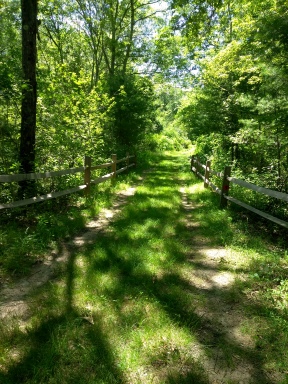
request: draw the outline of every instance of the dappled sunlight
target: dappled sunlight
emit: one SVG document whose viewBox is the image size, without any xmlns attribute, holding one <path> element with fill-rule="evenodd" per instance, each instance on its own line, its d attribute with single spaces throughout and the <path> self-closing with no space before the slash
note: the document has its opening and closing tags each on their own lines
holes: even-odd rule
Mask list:
<svg viewBox="0 0 288 384">
<path fill-rule="evenodd" d="M 219 287 L 226 287 L 231 286 L 234 281 L 235 277 L 232 273 L 226 272 L 221 272 L 216 274 L 211 278 L 214 283 Z"/>
<path fill-rule="evenodd" d="M 211 220 L 221 221 L 221 217 L 206 218 L 205 207 L 198 201 L 194 204 L 191 194 L 181 187 L 176 166 L 181 160 L 173 157 L 175 173 L 171 172 L 171 159 L 157 165 L 159 169 L 167 167 L 165 179 L 159 178 L 160 171 L 147 173 L 144 184 L 127 196 L 128 204 L 121 203 L 121 211 L 116 202 L 116 213 L 108 217 L 106 212 L 92 223 L 88 231 L 79 235 L 58 253 L 58 262 L 49 282 L 33 294 L 33 300 L 26 303 L 30 319 L 25 329 L 18 331 L 20 345 L 18 357 L 0 376 L 0 380 L 8 384 L 22 383 L 18 377 L 28 377 L 25 382 L 33 384 L 57 382 L 60 377 L 87 383 L 191 383 L 204 384 L 236 382 L 278 384 L 274 376 L 269 376 L 261 350 L 255 349 L 255 342 L 247 331 L 250 323 L 256 324 L 245 311 L 245 294 L 240 290 L 233 252 L 221 246 L 221 236 L 230 232 L 222 226 L 222 234 L 206 239 L 205 230 Z M 199 225 L 192 226 L 195 219 Z M 21 320 L 21 312 L 16 315 Z"/>
</svg>

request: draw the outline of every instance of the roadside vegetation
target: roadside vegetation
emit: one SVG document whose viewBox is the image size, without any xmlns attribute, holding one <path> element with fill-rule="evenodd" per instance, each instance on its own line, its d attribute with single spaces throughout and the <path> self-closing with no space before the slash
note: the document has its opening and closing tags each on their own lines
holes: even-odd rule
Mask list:
<svg viewBox="0 0 288 384">
<path fill-rule="evenodd" d="M 3 318 L 0 327 L 0 382 L 5 384 L 78 383 L 213 383 L 207 365 L 222 373 L 249 370 L 252 383 L 287 383 L 287 344 L 288 338 L 287 305 L 288 291 L 287 278 L 288 258 L 286 241 L 277 241 L 277 228 L 273 235 L 263 224 L 240 211 L 218 210 L 218 197 L 205 189 L 189 170 L 188 153 L 170 153 L 146 156 L 145 173 L 140 170 L 125 177 L 115 189 L 94 191 L 95 197 L 88 202 L 81 199 L 57 212 L 34 209 L 16 224 L 2 225 L 2 239 L 5 243 L 6 256 L 10 257 L 9 265 L 2 259 L 2 277 L 28 273 L 33 263 L 40 262 L 56 245 L 61 256 L 61 246 L 69 255 L 67 263 L 60 262 L 50 281 L 25 298 L 27 309 L 23 315 Z M 115 190 L 138 182 L 136 194 L 128 198 L 127 203 L 106 229 L 100 232 L 96 242 L 76 248 L 68 240 L 83 228 L 84 222 L 98 214 L 100 207 L 111 206 Z M 200 257 L 206 248 L 213 250 L 225 250 L 225 254 L 217 262 L 217 273 L 234 275 L 234 279 L 228 286 L 198 286 L 193 276 L 200 268 L 206 283 L 212 284 L 208 267 L 201 263 Z M 228 312 L 241 314 L 241 320 L 235 329 L 243 336 L 228 335 L 220 327 L 221 319 L 226 317 L 215 306 L 215 298 L 223 303 Z M 17 253 L 15 244 L 31 240 L 30 246 Z M 227 374 L 224 383 L 239 383 L 240 379 Z M 40 226 L 44 216 L 50 220 L 45 224 L 46 231 Z M 8 241 L 8 233 L 13 231 L 13 243 Z M 213 316 L 207 320 L 206 314 Z"/>
<path fill-rule="evenodd" d="M 117 177 L 117 183 L 113 184 L 109 181 L 102 184 L 91 186 L 91 194 L 86 198 L 83 193 L 77 193 L 59 198 L 31 205 L 27 207 L 2 211 L 0 218 L 0 283 L 13 277 L 17 278 L 27 275 L 33 265 L 41 263 L 46 254 L 50 252 L 58 246 L 59 242 L 67 240 L 80 231 L 91 218 L 98 214 L 101 209 L 111 206 L 117 192 L 125 187 L 128 183 L 132 183 L 136 181 L 143 168 L 147 167 L 150 162 L 140 155 L 137 170 L 134 167 L 129 173 L 123 174 Z M 76 184 L 82 182 L 76 178 Z"/>
</svg>

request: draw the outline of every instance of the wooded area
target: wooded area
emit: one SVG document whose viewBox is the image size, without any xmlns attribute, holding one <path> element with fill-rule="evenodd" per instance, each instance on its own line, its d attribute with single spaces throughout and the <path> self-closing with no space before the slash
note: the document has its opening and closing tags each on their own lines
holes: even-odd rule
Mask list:
<svg viewBox="0 0 288 384">
<path fill-rule="evenodd" d="M 288 276 L 287 227 L 275 224 L 288 222 L 287 199 L 274 199 L 288 194 L 288 5 L 286 0 L 0 0 L 0 209 L 0 256 L 0 382 L 9 384 L 102 383 L 194 383 L 202 384 L 242 382 L 278 384 L 287 383 L 288 301 Z M 221 190 L 222 204 L 231 203 L 232 210 L 219 209 L 219 195 L 210 193 L 190 172 L 188 160 L 193 153 L 199 159 L 195 168 L 203 173 L 206 184 Z M 127 152 L 138 155 L 136 171 L 120 176 L 117 183 L 102 183 L 131 166 Z M 268 218 L 277 217 L 271 225 L 254 214 L 261 212 Z M 118 162 L 115 153 L 126 165 L 117 170 Z M 91 195 L 70 192 L 88 191 L 91 184 Z M 37 202 L 26 207 L 23 202 Z M 251 216 L 246 209 L 253 207 Z"/>
<path fill-rule="evenodd" d="M 288 193 L 288 142 L 287 138 L 288 106 L 288 8 L 285 0 L 247 1 L 196 0 L 192 2 L 185 0 L 163 1 L 121 0 L 73 0 L 68 3 L 62 0 L 42 1 L 31 0 L 22 3 L 18 0 L 4 0 L 0 9 L 0 139 L 1 145 L 0 174 L 57 171 L 59 162 L 65 168 L 80 167 L 85 154 L 106 162 L 112 151 L 124 156 L 126 151 L 178 149 L 194 144 L 202 162 L 209 159 L 214 169 L 222 169 L 229 159 L 235 177 L 284 193 Z M 0 197 L 4 204 L 17 198 L 34 196 L 36 184 L 30 192 L 25 183 L 17 185 L 2 185 Z M 287 207 L 264 198 L 258 203 L 270 211 L 279 211 L 282 217 L 287 216 Z M 48 190 L 40 185 L 40 194 Z"/>
<path fill-rule="evenodd" d="M 199 72 L 193 87 L 182 103 L 178 116 L 189 131 L 189 137 L 197 142 L 197 150 L 203 162 L 210 158 L 215 169 L 223 169 L 229 158 L 237 178 L 243 178 L 262 186 L 287 193 L 288 189 L 287 166 L 288 162 L 287 139 L 288 105 L 287 101 L 288 61 L 288 8 L 286 1 L 228 1 L 215 7 L 209 23 L 204 23 L 201 28 L 206 37 L 202 42 L 202 46 L 194 51 L 197 56 Z M 189 25 L 190 21 L 187 17 L 186 23 L 188 36 L 190 32 Z"/>
</svg>

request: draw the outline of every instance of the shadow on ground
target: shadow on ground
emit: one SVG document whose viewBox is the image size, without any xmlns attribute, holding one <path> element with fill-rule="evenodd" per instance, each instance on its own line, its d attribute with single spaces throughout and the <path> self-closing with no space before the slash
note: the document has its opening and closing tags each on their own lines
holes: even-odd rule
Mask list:
<svg viewBox="0 0 288 384">
<path fill-rule="evenodd" d="M 203 255 L 195 240 L 204 227 L 209 227 L 213 218 L 209 217 L 201 223 L 201 228 L 192 229 L 187 226 L 187 212 L 183 207 L 183 197 L 180 191 L 182 185 L 193 180 L 190 174 L 179 175 L 179 169 L 183 166 L 176 157 L 167 157 L 147 177 L 143 186 L 139 186 L 135 195 L 129 198 L 129 203 L 94 243 L 79 250 L 70 245 L 66 250 L 69 254 L 68 262 L 51 281 L 32 296 L 29 311 L 33 320 L 24 328 L 11 324 L 3 329 L 2 348 L 10 348 L 9 354 L 14 362 L 0 371 L 0 383 L 6 384 L 27 383 L 171 383 L 255 383 L 268 384 L 277 383 L 267 374 L 265 351 L 239 341 L 228 326 L 223 324 L 219 307 L 229 311 L 237 310 L 238 315 L 242 312 L 241 293 L 236 295 L 234 283 L 224 287 L 214 284 L 199 286 L 189 276 L 189 271 L 200 270 L 208 280 L 210 275 L 217 274 L 221 268 L 202 262 Z M 196 216 L 202 208 L 200 203 L 189 213 Z M 216 233 L 212 243 L 218 240 Z"/>
</svg>

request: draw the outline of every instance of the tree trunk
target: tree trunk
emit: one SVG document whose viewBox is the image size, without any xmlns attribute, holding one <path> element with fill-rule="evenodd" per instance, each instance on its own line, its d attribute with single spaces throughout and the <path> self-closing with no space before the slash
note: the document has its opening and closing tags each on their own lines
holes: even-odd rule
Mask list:
<svg viewBox="0 0 288 384">
<path fill-rule="evenodd" d="M 36 111 L 37 95 L 36 72 L 36 58 L 37 54 L 36 49 L 36 40 L 38 24 L 37 17 L 37 0 L 21 0 L 22 22 L 22 66 L 23 74 L 22 97 L 21 120 L 20 143 L 20 150 L 19 154 L 20 168 L 21 173 L 29 173 L 34 172 L 35 162 L 35 147 L 36 125 Z M 20 195 L 25 196 L 32 194 L 35 184 L 27 181 L 20 182 Z"/>
<path fill-rule="evenodd" d="M 134 0 L 130 0 L 130 28 L 127 46 L 125 54 L 124 59 L 122 70 L 122 74 L 124 75 L 126 74 L 128 61 L 130 58 L 132 45 L 133 43 L 134 32 L 135 22 L 135 2 Z"/>
</svg>

